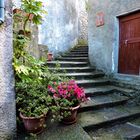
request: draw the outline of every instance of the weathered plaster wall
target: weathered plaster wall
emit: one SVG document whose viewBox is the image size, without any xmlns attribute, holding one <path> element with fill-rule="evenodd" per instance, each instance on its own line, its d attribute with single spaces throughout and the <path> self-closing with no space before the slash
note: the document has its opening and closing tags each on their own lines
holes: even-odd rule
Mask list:
<svg viewBox="0 0 140 140">
<path fill-rule="evenodd" d="M 33 24 L 31 21 L 29 24 L 29 29 L 31 32 L 31 38 L 30 43 L 28 48 L 27 48 L 31 55 L 32 55 L 37 58 L 38 58 L 42 57 L 40 55 L 40 49 L 38 45 L 38 26 Z"/>
<path fill-rule="evenodd" d="M 48 46 L 49 51 L 53 52 L 55 54 L 66 51 L 72 47 L 77 44 L 78 38 L 78 0 L 48 0 L 46 3 L 46 0 L 42 0 L 46 6 L 46 10 L 48 11 L 48 15 L 44 17 L 46 18 L 45 19 L 43 23 L 39 28 L 39 44 L 46 45 Z"/>
<path fill-rule="evenodd" d="M 12 27 L 12 5 L 11 0 L 5 0 L 6 9 L 5 18 L 5 23 L 2 25 L 0 25 L 0 42 L 1 40 L 0 47 L 0 140 L 6 139 L 10 139 L 10 140 L 14 139 L 13 136 L 14 132 L 15 134 L 16 126 L 16 120 L 15 105 L 15 101 L 14 82 L 14 78 L 12 66 L 12 57 L 13 51 L 12 46 L 13 48 L 12 40 L 13 36 L 11 35 L 13 34 Z"/>
<path fill-rule="evenodd" d="M 96 65 L 98 69 L 102 69 L 104 71 L 108 73 L 117 72 L 118 68 L 118 54 L 119 46 L 118 42 L 119 38 L 119 31 L 117 15 L 121 15 L 137 10 L 135 9 L 140 9 L 140 1 L 138 0 L 89 0 L 88 16 L 89 24 L 88 30 L 89 48 L 89 55 L 90 61 L 92 65 Z M 105 25 L 100 27 L 96 27 L 95 21 L 96 17 L 96 13 L 98 13 L 99 12 L 103 12 L 105 16 L 104 15 L 105 21 Z"/>
<path fill-rule="evenodd" d="M 88 43 L 88 17 L 87 8 L 86 10 L 87 5 L 86 4 L 87 0 L 78 0 L 79 8 L 79 14 L 78 18 L 79 24 L 79 39 L 78 40 L 79 44 L 83 44 L 83 45 Z"/>
<path fill-rule="evenodd" d="M 29 53 L 30 51 L 30 55 L 31 53 L 34 57 L 39 58 L 40 58 L 40 52 L 38 44 L 38 26 L 33 24 L 32 21 L 29 21 L 26 27 L 26 30 L 31 31 L 31 35 L 29 45 L 28 45 L 29 47 L 27 49 Z M 18 8 L 22 7 L 21 6 L 21 1 L 19 0 L 13 0 L 13 9 Z M 17 23 L 19 24 L 15 23 L 16 25 L 17 26 L 13 29 L 18 32 L 19 30 L 23 30 L 23 23 L 24 25 L 23 21 L 21 22 Z"/>
<path fill-rule="evenodd" d="M 13 4 L 13 9 L 16 8 L 20 8 L 21 4 L 21 0 L 12 0 Z"/>
</svg>

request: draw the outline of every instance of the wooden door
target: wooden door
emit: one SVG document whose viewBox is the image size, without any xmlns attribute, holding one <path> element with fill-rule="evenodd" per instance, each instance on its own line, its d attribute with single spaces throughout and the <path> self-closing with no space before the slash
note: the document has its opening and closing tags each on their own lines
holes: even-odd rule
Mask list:
<svg viewBox="0 0 140 140">
<path fill-rule="evenodd" d="M 140 12 L 138 12 L 127 16 L 121 17 L 119 20 L 120 31 L 119 35 L 120 35 L 119 58 L 119 73 L 128 74 L 132 74 L 139 75 L 140 73 Z"/>
</svg>

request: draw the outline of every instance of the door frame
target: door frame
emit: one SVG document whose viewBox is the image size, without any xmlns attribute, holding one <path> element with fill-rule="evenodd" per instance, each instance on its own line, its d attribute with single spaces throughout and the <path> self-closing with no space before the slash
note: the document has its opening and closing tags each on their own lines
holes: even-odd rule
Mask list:
<svg viewBox="0 0 140 140">
<path fill-rule="evenodd" d="M 114 24 L 115 28 L 114 27 L 115 31 L 114 36 L 115 40 L 113 44 L 112 60 L 112 73 L 119 75 L 126 75 L 131 76 L 140 77 L 140 75 L 136 75 L 122 74 L 118 73 L 119 66 L 118 68 L 119 64 L 119 49 L 120 43 L 119 45 L 120 40 L 120 36 L 119 34 L 120 30 L 118 29 L 120 29 L 119 22 L 119 18 L 125 16 L 135 13 L 140 11 L 140 8 L 137 9 L 125 12 L 115 16 L 114 22 L 115 20 Z"/>
</svg>

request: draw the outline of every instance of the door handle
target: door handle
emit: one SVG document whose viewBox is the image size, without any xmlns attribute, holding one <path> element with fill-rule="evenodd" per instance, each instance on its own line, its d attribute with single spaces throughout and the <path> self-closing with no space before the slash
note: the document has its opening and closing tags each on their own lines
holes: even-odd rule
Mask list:
<svg viewBox="0 0 140 140">
<path fill-rule="evenodd" d="M 125 40 L 125 44 L 127 47 L 128 41 L 128 40 Z"/>
</svg>

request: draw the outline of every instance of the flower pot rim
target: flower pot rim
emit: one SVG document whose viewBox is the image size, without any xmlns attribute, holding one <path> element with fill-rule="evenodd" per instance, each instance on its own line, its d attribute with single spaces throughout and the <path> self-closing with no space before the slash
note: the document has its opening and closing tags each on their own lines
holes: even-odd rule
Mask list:
<svg viewBox="0 0 140 140">
<path fill-rule="evenodd" d="M 38 117 L 28 117 L 24 116 L 20 111 L 20 117 L 23 119 L 27 119 L 25 120 L 30 119 L 31 120 L 35 119 L 39 119 L 46 116 L 47 115 L 43 114 Z M 46 112 L 46 114 L 47 114 L 47 113 Z"/>
<path fill-rule="evenodd" d="M 54 53 L 49 52 L 46 54 L 51 54 L 52 55 Z"/>
<path fill-rule="evenodd" d="M 61 108 L 64 110 L 75 110 L 79 108 L 80 106 L 80 104 L 76 105 L 78 106 L 67 108 L 68 107 Z"/>
<path fill-rule="evenodd" d="M 14 7 L 13 12 L 19 11 L 22 12 L 23 10 L 19 8 L 15 8 Z"/>
</svg>

